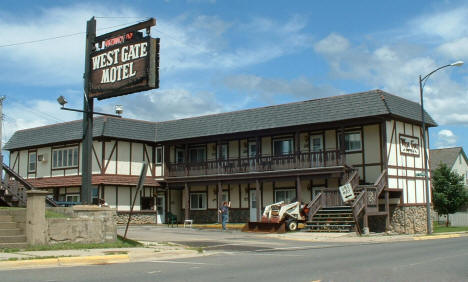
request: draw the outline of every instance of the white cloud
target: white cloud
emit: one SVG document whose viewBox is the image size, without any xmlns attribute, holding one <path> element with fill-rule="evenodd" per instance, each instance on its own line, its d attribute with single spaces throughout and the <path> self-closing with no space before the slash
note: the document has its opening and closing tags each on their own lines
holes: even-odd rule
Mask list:
<svg viewBox="0 0 468 282">
<path fill-rule="evenodd" d="M 458 138 L 452 131 L 447 129 L 443 129 L 438 132 L 437 137 L 436 146 L 439 148 L 453 147 L 457 145 L 456 144 Z"/>
<path fill-rule="evenodd" d="M 449 58 L 454 59 L 458 59 L 467 60 L 468 58 L 468 37 L 461 37 L 449 42 L 441 44 L 437 49 L 440 53 Z"/>
<path fill-rule="evenodd" d="M 246 92 L 256 99 L 263 101 L 261 102 L 273 103 L 282 95 L 294 98 L 294 100 L 316 98 L 330 96 L 340 92 L 332 87 L 315 85 L 306 78 L 302 77 L 297 78 L 290 81 L 278 78 L 266 78 L 254 75 L 244 74 L 226 76 L 223 83 L 228 87 L 235 90 Z"/>
<path fill-rule="evenodd" d="M 62 8 L 53 8 L 40 10 L 32 17 L 25 18 L 20 16 L 0 19 L 0 30 L 2 30 L 2 45 L 30 41 L 64 35 L 83 33 L 68 37 L 29 44 L 25 44 L 8 47 L 3 47 L 0 53 L 0 60 L 2 60 L 2 69 L 7 69 L 11 71 L 2 73 L 0 80 L 31 85 L 64 85 L 81 81 L 84 68 L 84 52 L 86 23 L 93 15 L 120 16 L 133 17 L 137 15 L 130 8 L 106 7 L 94 4 L 81 4 Z M 113 26 L 117 24 L 116 20 L 98 19 L 97 29 L 99 34 L 109 30 L 99 30 L 105 27 Z M 122 19 L 117 23 L 122 24 Z M 130 22 L 127 18 L 124 22 Z"/>
<path fill-rule="evenodd" d="M 326 37 L 318 42 L 314 45 L 314 48 L 316 52 L 328 55 L 332 55 L 338 53 L 342 53 L 346 51 L 349 47 L 350 44 L 348 40 L 344 37 L 336 33 L 331 33 Z"/>
</svg>

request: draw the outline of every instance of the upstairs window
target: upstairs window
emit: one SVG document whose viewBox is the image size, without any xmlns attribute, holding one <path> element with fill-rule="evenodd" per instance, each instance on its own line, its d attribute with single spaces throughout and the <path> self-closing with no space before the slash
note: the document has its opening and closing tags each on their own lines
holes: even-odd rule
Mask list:
<svg viewBox="0 0 468 282">
<path fill-rule="evenodd" d="M 361 132 L 357 131 L 355 132 L 347 132 L 346 131 L 344 140 L 345 146 L 345 152 L 361 151 L 362 149 Z M 340 144 L 341 133 L 338 136 L 338 143 Z"/>
<path fill-rule="evenodd" d="M 274 156 L 279 156 L 292 154 L 293 152 L 293 139 L 291 138 L 287 139 L 283 139 L 273 140 L 273 150 Z"/>
<path fill-rule="evenodd" d="M 228 157 L 228 145 L 226 144 L 222 144 L 218 145 L 218 159 L 221 160 L 226 160 Z"/>
<path fill-rule="evenodd" d="M 161 164 L 163 159 L 163 148 L 161 147 L 157 147 L 156 150 L 156 164 Z"/>
<path fill-rule="evenodd" d="M 190 160 L 192 163 L 198 163 L 205 162 L 206 158 L 206 152 L 204 147 L 198 147 L 194 148 L 190 148 L 189 150 Z"/>
<path fill-rule="evenodd" d="M 53 151 L 52 162 L 52 168 L 55 169 L 60 168 L 64 168 L 77 167 L 78 165 L 78 147 L 67 147 L 69 148 L 54 149 Z"/>
<path fill-rule="evenodd" d="M 37 161 L 37 156 L 36 152 L 30 152 L 28 158 L 28 171 L 29 173 L 34 172 L 36 171 Z"/>
</svg>

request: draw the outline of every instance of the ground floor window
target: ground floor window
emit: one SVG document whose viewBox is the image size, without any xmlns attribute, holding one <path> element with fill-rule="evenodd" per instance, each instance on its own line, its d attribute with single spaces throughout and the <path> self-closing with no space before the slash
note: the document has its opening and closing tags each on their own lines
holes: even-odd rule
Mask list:
<svg viewBox="0 0 468 282">
<path fill-rule="evenodd" d="M 65 199 L 66 202 L 80 202 L 80 194 L 66 194 Z"/>
<path fill-rule="evenodd" d="M 288 203 L 295 201 L 296 199 L 296 190 L 294 189 L 277 189 L 279 190 L 275 190 L 275 202 L 285 201 L 283 202 Z"/>
<path fill-rule="evenodd" d="M 140 201 L 141 205 L 141 210 L 154 210 L 154 197 L 141 197 Z"/>
<path fill-rule="evenodd" d="M 207 197 L 206 193 L 191 193 L 190 196 L 190 209 L 193 210 L 205 210 L 206 208 L 207 200 L 206 202 L 206 197 Z"/>
</svg>

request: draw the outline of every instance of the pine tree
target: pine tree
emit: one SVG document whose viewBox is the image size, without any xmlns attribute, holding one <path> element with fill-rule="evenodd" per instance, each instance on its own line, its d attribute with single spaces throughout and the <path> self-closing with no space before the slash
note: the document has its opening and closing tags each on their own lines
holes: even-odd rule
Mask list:
<svg viewBox="0 0 468 282">
<path fill-rule="evenodd" d="M 432 181 L 433 185 L 433 202 L 435 210 L 440 214 L 445 214 L 447 217 L 446 226 L 448 226 L 448 215 L 454 213 L 468 201 L 468 194 L 463 185 L 463 176 L 451 171 L 445 164 L 440 164 L 438 168 L 433 171 Z"/>
</svg>

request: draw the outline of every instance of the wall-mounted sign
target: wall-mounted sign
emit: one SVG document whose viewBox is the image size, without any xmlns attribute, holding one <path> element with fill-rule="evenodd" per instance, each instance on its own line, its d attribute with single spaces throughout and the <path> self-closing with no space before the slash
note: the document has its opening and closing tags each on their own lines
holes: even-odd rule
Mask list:
<svg viewBox="0 0 468 282">
<path fill-rule="evenodd" d="M 152 18 L 144 22 L 96 37 L 93 42 L 94 46 L 98 45 L 98 50 L 90 53 L 88 64 L 89 64 L 89 83 L 88 98 L 96 98 L 99 100 L 133 93 L 158 88 L 159 86 L 159 38 L 151 38 L 149 34 L 151 26 L 155 25 L 155 19 Z M 137 30 L 146 29 L 147 36 L 143 38 L 143 33 Z"/>
<path fill-rule="evenodd" d="M 399 138 L 400 148 L 400 153 L 406 155 L 419 156 L 420 149 L 419 142 L 419 138 L 417 137 L 400 134 Z"/>
</svg>

